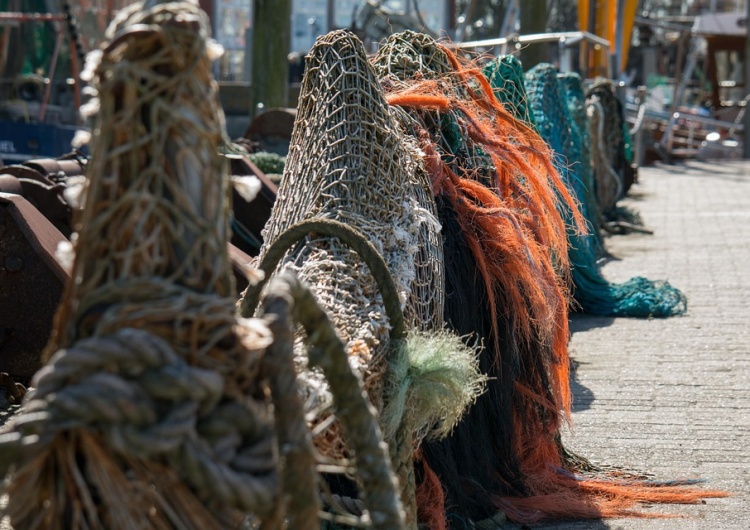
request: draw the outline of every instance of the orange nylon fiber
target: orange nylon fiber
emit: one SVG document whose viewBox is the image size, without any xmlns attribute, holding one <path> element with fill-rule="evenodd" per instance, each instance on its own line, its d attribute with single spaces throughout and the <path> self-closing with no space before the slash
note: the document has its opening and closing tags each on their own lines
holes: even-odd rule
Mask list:
<svg viewBox="0 0 750 530">
<path fill-rule="evenodd" d="M 487 292 L 492 315 L 514 314 L 518 342 L 542 346 L 521 350 L 544 356 L 548 374 L 534 373 L 537 363 L 520 360 L 521 372 L 513 390 L 513 446 L 529 496 L 496 498 L 497 506 L 516 522 L 529 523 L 552 518 L 647 517 L 671 517 L 636 510 L 638 502 L 693 503 L 705 498 L 727 496 L 725 492 L 700 489 L 683 485 L 663 485 L 603 471 L 592 477 L 575 476 L 562 455 L 559 433 L 563 417 L 569 417 L 571 404 L 568 347 L 569 268 L 566 231 L 562 213 L 569 214 L 578 233 L 585 232 L 586 223 L 576 202 L 552 164 L 553 153 L 534 130 L 508 113 L 494 96 L 491 87 L 479 68 L 459 60 L 449 49 L 441 46 L 456 71 L 434 78 L 386 84 L 388 102 L 424 114 L 437 111 L 456 119 L 466 142 L 472 142 L 491 162 L 489 176 L 459 166 L 456 153 L 442 153 L 440 138 L 424 126 L 418 127 L 418 138 L 432 182 L 433 192 L 448 199 L 470 248 Z M 494 322 L 496 342 L 499 330 Z M 433 117 L 430 123 L 441 123 Z"/>
<path fill-rule="evenodd" d="M 421 134 L 420 144 L 433 180 L 433 192 L 447 196 L 458 215 L 458 220 L 479 266 L 493 312 L 515 313 L 519 334 L 525 341 L 539 341 L 549 346 L 551 377 L 556 409 L 569 413 L 570 399 L 567 346 L 568 336 L 569 271 L 566 231 L 560 208 L 572 210 L 579 231 L 585 224 L 577 205 L 551 163 L 551 152 L 535 131 L 510 115 L 495 99 L 488 84 L 479 85 L 490 92 L 471 92 L 472 99 L 459 99 L 444 80 L 418 80 L 386 96 L 390 104 L 426 111 L 451 111 L 460 115 L 468 136 L 492 161 L 492 180 L 489 185 L 445 162 L 426 131 Z M 509 303 L 503 308 L 497 307 L 497 292 L 503 292 Z M 463 78 L 453 76 L 449 83 Z"/>
</svg>

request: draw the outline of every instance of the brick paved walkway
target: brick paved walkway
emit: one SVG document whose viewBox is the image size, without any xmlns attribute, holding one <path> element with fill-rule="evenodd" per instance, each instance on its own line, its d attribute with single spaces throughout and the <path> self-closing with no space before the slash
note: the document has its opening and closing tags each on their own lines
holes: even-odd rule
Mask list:
<svg viewBox="0 0 750 530">
<path fill-rule="evenodd" d="M 654 235 L 633 234 L 608 238 L 607 249 L 617 258 L 604 266 L 603 273 L 610 281 L 623 281 L 634 275 L 666 280 L 684 291 L 688 298 L 688 314 L 663 320 L 616 319 L 574 316 L 571 355 L 579 364 L 574 385 L 574 431 L 565 440 L 571 449 L 597 462 L 619 464 L 656 474 L 658 478 L 694 476 L 709 479 L 707 486 L 731 491 L 735 497 L 709 500 L 703 505 L 656 507 L 647 510 L 685 515 L 685 519 L 630 519 L 546 525 L 545 530 L 591 530 L 618 529 L 637 530 L 750 529 L 750 162 L 699 163 L 691 162 L 685 165 L 641 169 L 640 181 L 623 203 L 639 211 Z"/>
</svg>

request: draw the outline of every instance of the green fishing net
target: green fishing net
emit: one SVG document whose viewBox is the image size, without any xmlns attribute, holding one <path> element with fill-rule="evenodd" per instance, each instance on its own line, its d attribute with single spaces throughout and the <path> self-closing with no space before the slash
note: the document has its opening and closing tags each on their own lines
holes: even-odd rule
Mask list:
<svg viewBox="0 0 750 530">
<path fill-rule="evenodd" d="M 483 72 L 493 89 L 494 94 L 510 113 L 529 124 L 534 125 L 534 118 L 529 108 L 528 101 L 524 88 L 522 63 L 513 55 L 502 55 L 490 62 L 484 67 Z"/>
<path fill-rule="evenodd" d="M 665 281 L 653 281 L 639 276 L 621 284 L 610 283 L 602 275 L 597 264 L 597 236 L 593 234 L 579 235 L 570 230 L 569 235 L 570 250 L 569 255 L 573 268 L 574 296 L 583 311 L 591 314 L 636 317 L 664 317 L 685 313 L 687 304 L 685 295 Z M 582 176 L 583 138 L 571 115 L 565 92 L 561 86 L 556 68 L 548 64 L 540 64 L 526 73 L 524 80 L 532 115 L 538 132 L 556 153 L 555 163 L 569 188 L 577 197 L 582 206 L 584 215 L 591 222 L 591 213 L 587 207 L 590 190 L 585 184 L 586 176 Z"/>
<path fill-rule="evenodd" d="M 580 137 L 580 159 L 571 163 L 575 164 L 574 170 L 577 174 L 581 184 L 582 196 L 578 197 L 584 209 L 584 213 L 591 226 L 591 234 L 596 237 L 594 242 L 598 255 L 602 255 L 604 251 L 601 236 L 601 212 L 596 198 L 594 177 L 591 164 L 591 158 L 590 137 L 588 129 L 586 102 L 582 78 L 576 73 L 566 73 L 559 76 L 560 85 L 565 96 L 573 130 L 573 138 Z"/>
</svg>

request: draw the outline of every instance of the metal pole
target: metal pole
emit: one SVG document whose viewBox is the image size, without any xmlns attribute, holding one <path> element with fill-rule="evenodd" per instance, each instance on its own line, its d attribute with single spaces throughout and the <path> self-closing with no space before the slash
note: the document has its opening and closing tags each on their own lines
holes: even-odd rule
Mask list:
<svg viewBox="0 0 750 530">
<path fill-rule="evenodd" d="M 456 31 L 456 0 L 445 0 L 444 6 L 443 21 L 443 27 L 446 31 L 447 35 L 451 40 L 455 39 Z"/>
<path fill-rule="evenodd" d="M 616 24 L 613 35 L 614 43 L 614 66 L 611 78 L 616 81 L 622 78 L 621 64 L 624 47 L 624 40 L 631 37 L 624 34 L 625 26 L 625 0 L 618 0 L 616 7 Z"/>
</svg>

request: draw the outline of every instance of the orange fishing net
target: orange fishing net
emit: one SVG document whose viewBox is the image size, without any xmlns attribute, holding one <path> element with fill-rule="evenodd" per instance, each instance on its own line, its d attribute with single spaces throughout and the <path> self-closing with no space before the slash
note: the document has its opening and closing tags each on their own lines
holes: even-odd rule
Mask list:
<svg viewBox="0 0 750 530">
<path fill-rule="evenodd" d="M 503 367 L 498 372 L 515 367 L 511 388 L 495 389 L 495 393 L 507 395 L 512 407 L 510 459 L 517 464 L 521 485 L 514 485 L 514 476 L 500 477 L 501 488 L 492 493 L 495 506 L 517 522 L 534 522 L 547 518 L 587 518 L 625 516 L 661 517 L 635 510 L 637 502 L 692 503 L 706 497 L 724 496 L 724 492 L 702 491 L 674 483 L 649 482 L 642 477 L 596 469 L 587 462 L 571 457 L 560 444 L 560 426 L 570 410 L 568 339 L 568 315 L 570 272 L 564 217 L 572 220 L 574 231 L 585 232 L 586 221 L 553 164 L 554 154 L 530 126 L 512 117 L 498 101 L 480 69 L 424 35 L 407 32 L 390 37 L 374 59 L 390 104 L 405 109 L 404 128 L 419 139 L 435 194 L 449 205 L 477 268 L 459 272 L 480 275 L 485 290 L 495 345 L 484 344 L 492 362 Z M 459 479 L 470 484 L 471 476 L 439 477 L 446 488 Z M 467 422 L 487 421 L 486 416 L 469 411 Z M 463 455 L 462 448 L 456 446 L 441 454 Z M 498 442 L 474 439 L 475 444 L 487 443 L 496 451 Z M 469 462 L 457 460 L 455 467 L 470 466 Z M 500 322 L 512 322 L 507 329 L 500 329 Z M 441 503 L 441 495 L 434 494 L 432 502 Z M 430 513 L 429 507 L 421 506 L 420 513 Z M 465 306 L 467 313 L 477 309 Z"/>
</svg>

